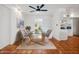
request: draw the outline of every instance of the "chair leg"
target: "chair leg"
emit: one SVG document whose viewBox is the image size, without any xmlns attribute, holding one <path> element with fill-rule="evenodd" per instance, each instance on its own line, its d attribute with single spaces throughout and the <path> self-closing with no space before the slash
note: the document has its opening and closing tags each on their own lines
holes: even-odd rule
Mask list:
<svg viewBox="0 0 79 59">
<path fill-rule="evenodd" d="M 22 40 L 22 42 L 21 46 L 24 46 L 24 40 Z"/>
<path fill-rule="evenodd" d="M 30 45 L 31 41 L 29 37 L 28 36 L 25 40 L 26 45 Z"/>
</svg>

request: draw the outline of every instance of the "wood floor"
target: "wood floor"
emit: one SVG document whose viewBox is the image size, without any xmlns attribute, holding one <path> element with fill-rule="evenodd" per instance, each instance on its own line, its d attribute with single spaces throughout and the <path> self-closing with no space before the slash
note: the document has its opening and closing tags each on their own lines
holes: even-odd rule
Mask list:
<svg viewBox="0 0 79 59">
<path fill-rule="evenodd" d="M 57 49 L 26 49 L 28 50 L 24 49 L 16 49 L 18 45 L 17 43 L 13 45 L 10 45 L 0 50 L 0 54 L 78 54 L 79 52 L 79 37 L 77 36 L 72 36 L 74 37 L 69 37 L 68 40 L 62 41 L 64 40 L 60 41 L 59 41 L 53 38 L 51 40 L 52 43 L 54 43 Z"/>
</svg>

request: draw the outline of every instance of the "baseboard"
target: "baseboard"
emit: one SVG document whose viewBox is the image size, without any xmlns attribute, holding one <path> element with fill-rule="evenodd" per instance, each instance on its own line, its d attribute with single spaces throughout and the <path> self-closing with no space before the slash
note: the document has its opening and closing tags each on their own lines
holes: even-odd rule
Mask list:
<svg viewBox="0 0 79 59">
<path fill-rule="evenodd" d="M 72 35 L 75 36 L 79 37 L 79 35 Z"/>
<path fill-rule="evenodd" d="M 0 45 L 0 49 L 2 49 L 9 45 L 9 42 L 8 44 L 4 44 Z"/>
</svg>

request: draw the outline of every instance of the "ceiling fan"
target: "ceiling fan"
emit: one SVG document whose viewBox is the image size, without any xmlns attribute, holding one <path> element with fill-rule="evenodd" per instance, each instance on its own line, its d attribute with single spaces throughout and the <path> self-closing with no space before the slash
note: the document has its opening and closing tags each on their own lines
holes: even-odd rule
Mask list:
<svg viewBox="0 0 79 59">
<path fill-rule="evenodd" d="M 41 11 L 49 11 L 46 9 L 41 9 L 46 5 L 43 4 L 39 6 L 37 4 L 36 8 L 32 6 L 28 6 L 33 9 L 35 9 L 29 12 Z"/>
</svg>

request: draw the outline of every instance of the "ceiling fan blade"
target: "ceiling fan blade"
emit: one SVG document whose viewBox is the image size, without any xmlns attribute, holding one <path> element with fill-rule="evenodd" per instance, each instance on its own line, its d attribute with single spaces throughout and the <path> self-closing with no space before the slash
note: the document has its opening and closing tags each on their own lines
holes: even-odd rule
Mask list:
<svg viewBox="0 0 79 59">
<path fill-rule="evenodd" d="M 39 6 L 36 7 L 39 9 Z"/>
<path fill-rule="evenodd" d="M 45 5 L 43 4 L 39 7 L 41 8 Z"/>
<path fill-rule="evenodd" d="M 42 11 L 49 11 L 47 10 L 39 10 Z"/>
<path fill-rule="evenodd" d="M 37 9 L 31 6 L 28 7 L 35 9 Z"/>
</svg>

